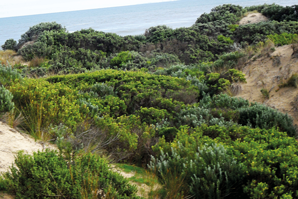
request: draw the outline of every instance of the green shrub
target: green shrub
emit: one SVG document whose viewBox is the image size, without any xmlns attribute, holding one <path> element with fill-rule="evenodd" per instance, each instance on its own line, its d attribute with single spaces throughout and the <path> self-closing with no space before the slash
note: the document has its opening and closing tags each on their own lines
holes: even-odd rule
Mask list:
<svg viewBox="0 0 298 199">
<path fill-rule="evenodd" d="M 256 44 L 261 41 L 263 42 L 268 38 L 267 35 L 283 34 L 281 33 L 297 34 L 298 22 L 296 21 L 280 21 L 282 22 L 274 21 L 265 21 L 267 22 L 262 22 L 255 24 L 249 24 L 242 26 L 240 26 L 234 31 L 232 39 L 234 39 L 236 43 L 237 42 L 244 44 L 242 45 L 249 44 Z"/>
<path fill-rule="evenodd" d="M 244 75 L 241 71 L 234 69 L 229 69 L 227 73 L 227 75 L 226 79 L 230 80 L 232 82 L 242 82 L 246 83 L 245 73 Z"/>
<path fill-rule="evenodd" d="M 47 22 L 45 23 L 41 23 L 34 26 L 30 27 L 28 31 L 22 35 L 21 36 L 21 40 L 20 38 L 19 42 L 17 46 L 17 49 L 20 49 L 23 45 L 24 44 L 29 41 L 36 41 L 41 34 L 46 31 L 59 31 L 59 30 L 63 31 L 66 29 L 62 28 L 62 25 L 58 24 L 55 22 Z"/>
<path fill-rule="evenodd" d="M 298 74 L 294 73 L 296 74 L 293 74 L 287 82 L 286 84 L 282 85 L 281 86 L 281 87 L 288 86 L 296 88 L 298 87 Z"/>
<path fill-rule="evenodd" d="M 286 45 L 294 43 L 298 41 L 298 35 L 296 34 L 287 33 L 284 33 L 280 34 L 274 34 L 274 35 L 272 34 L 267 36 L 269 39 L 273 41 L 275 45 L 281 46 L 282 45 Z"/>
<path fill-rule="evenodd" d="M 8 90 L 2 85 L 0 88 L 0 113 L 3 112 L 7 112 L 11 111 L 14 107 L 14 104 L 12 100 L 13 98 L 13 96 L 9 90 Z"/>
<path fill-rule="evenodd" d="M 253 10 L 257 10 L 267 17 L 271 19 L 269 20 L 282 21 L 297 21 L 297 15 L 295 11 L 297 11 L 297 5 L 289 6 L 284 7 L 280 5 L 278 5 L 274 3 L 275 4 L 267 4 L 256 6 L 252 6 L 248 8 L 250 10 L 255 9 Z"/>
<path fill-rule="evenodd" d="M 240 26 L 237 24 L 232 24 L 227 27 L 229 28 L 231 32 L 233 32 Z"/>
<path fill-rule="evenodd" d="M 228 116 L 227 118 L 223 117 L 223 115 L 214 113 L 214 116 L 211 111 L 212 110 L 199 107 L 191 107 L 186 109 L 182 109 L 179 118 L 180 125 L 187 125 L 191 127 L 195 127 L 200 126 L 204 124 L 210 125 L 229 126 L 236 124 L 231 120 L 232 118 Z"/>
<path fill-rule="evenodd" d="M 114 66 L 121 66 L 130 60 L 132 60 L 132 57 L 129 51 L 123 51 L 125 52 L 121 52 L 116 56 L 118 57 L 114 57 L 110 62 L 111 65 Z"/>
<path fill-rule="evenodd" d="M 251 104 L 251 106 L 247 108 L 240 108 L 239 111 L 240 113 L 239 124 L 246 125 L 250 126 L 254 128 L 270 129 L 273 127 L 278 127 L 280 131 L 285 132 L 287 132 L 289 136 L 296 136 L 296 128 L 293 123 L 293 119 L 288 115 L 277 111 L 271 108 L 261 104 L 255 103 L 256 104 Z"/>
<path fill-rule="evenodd" d="M 8 65 L 9 66 L 1 65 L 0 63 L 0 84 L 7 85 L 11 85 L 14 81 L 18 80 L 22 80 L 23 79 L 21 75 L 17 70 L 12 68 L 12 66 Z"/>
<path fill-rule="evenodd" d="M 9 172 L 4 173 L 3 177 L 6 189 L 10 193 L 15 194 L 17 198 L 50 198 L 54 197 L 71 198 L 91 198 L 98 197 L 97 194 L 101 196 L 105 195 L 110 198 L 136 198 L 136 188 L 128 184 L 128 181 L 118 174 L 112 172 L 109 167 L 106 161 L 92 154 L 87 154 L 76 158 L 71 163 L 64 160 L 65 159 L 54 151 L 47 150 L 44 152 L 38 152 L 33 154 L 33 156 L 23 154 L 22 152 L 19 152 L 15 160 L 15 165 L 11 167 Z"/>
<path fill-rule="evenodd" d="M 294 198 L 298 196 L 296 192 L 296 187 L 298 182 L 296 177 L 296 172 L 298 160 L 297 154 L 298 146 L 296 139 L 286 134 L 275 129 L 264 130 L 266 129 L 254 129 L 247 127 L 234 126 L 228 127 L 211 126 L 203 125 L 201 127 L 193 129 L 186 126 L 180 128 L 175 139 L 170 143 L 163 138 L 152 148 L 157 154 L 155 159 L 159 159 L 161 149 L 166 154 L 171 154 L 171 147 L 178 151 L 180 143 L 185 148 L 184 153 L 179 152 L 180 158 L 176 163 L 176 165 L 184 161 L 184 158 L 193 157 L 197 150 L 206 144 L 210 145 L 215 142 L 220 143 L 228 150 L 228 154 L 233 154 L 233 158 L 239 163 L 243 165 L 244 172 L 242 182 L 239 182 L 237 187 L 232 191 L 235 195 L 230 198 L 236 198 L 240 196 L 244 198 L 258 198 L 262 195 L 266 198 L 290 195 Z M 232 171 L 229 175 L 237 174 Z M 263 184 L 267 189 L 262 190 Z M 199 164 L 193 164 L 199 167 Z M 191 176 L 191 173 L 185 173 Z M 175 160 L 172 156 L 168 156 Z"/>
<path fill-rule="evenodd" d="M 77 101 L 77 91 L 72 89 L 69 87 L 60 83 L 56 84 L 51 84 L 43 79 L 26 79 L 21 83 L 17 83 L 13 85 L 9 88 L 14 97 L 14 102 L 17 108 L 22 111 L 22 115 L 25 117 L 26 121 L 27 130 L 32 133 L 39 133 L 43 128 L 48 127 L 51 123 L 57 125 L 63 123 L 69 127 L 75 128 L 78 123 L 82 121 L 85 117 L 85 113 L 80 113 L 80 107 Z"/>
<path fill-rule="evenodd" d="M 50 68 L 49 66 L 49 71 L 56 74 L 60 74 L 79 73 L 84 72 L 87 70 L 97 69 L 102 68 L 98 65 L 105 65 L 106 57 L 106 53 L 105 53 L 101 51 L 94 50 L 96 51 L 91 51 L 90 49 L 86 49 L 82 48 L 74 49 L 73 49 L 66 46 L 60 48 L 50 55 L 51 60 L 49 62 Z"/>
<path fill-rule="evenodd" d="M 3 50 L 15 50 L 16 48 L 17 42 L 13 39 L 9 39 L 7 40 L 6 40 L 4 44 L 1 46 Z"/>
<path fill-rule="evenodd" d="M 260 90 L 260 91 L 265 99 L 269 99 L 270 96 L 268 95 L 270 94 L 268 90 L 263 88 L 263 89 Z"/>
<path fill-rule="evenodd" d="M 172 109 L 167 110 L 159 99 L 163 100 L 170 96 L 169 101 L 167 105 L 171 104 L 175 107 L 185 103 L 192 103 L 197 102 L 199 94 L 199 90 L 188 81 L 184 79 L 166 76 L 153 75 L 143 72 L 137 72 L 127 71 L 129 72 L 114 70 L 102 70 L 91 73 L 62 76 L 52 76 L 46 80 L 52 83 L 59 82 L 74 87 L 86 87 L 83 89 L 89 89 L 96 83 L 104 83 L 110 86 L 114 87 L 114 92 L 117 93 L 117 97 L 125 101 L 126 109 L 123 114 L 133 114 L 142 107 L 152 107 L 161 109 L 165 109 L 171 113 L 177 114 L 177 111 Z"/>
<path fill-rule="evenodd" d="M 170 116 L 166 110 L 162 109 L 157 109 L 153 107 L 148 108 L 146 107 L 141 107 L 139 111 L 137 111 L 137 113 L 140 117 L 142 122 L 146 122 L 148 124 L 155 124 L 161 121 L 161 120 L 166 118 Z"/>
<path fill-rule="evenodd" d="M 226 44 L 233 44 L 234 42 L 231 38 L 223 36 L 224 35 L 220 35 L 217 37 L 218 41 L 222 42 Z"/>
<path fill-rule="evenodd" d="M 158 159 L 153 157 L 149 165 L 148 165 L 151 170 L 155 171 L 163 183 L 167 183 L 164 179 L 167 174 L 175 169 L 177 173 L 176 176 L 182 175 L 185 183 L 188 185 L 188 189 L 183 191 L 188 192 L 195 198 L 221 198 L 226 195 L 230 195 L 235 187 L 237 187 L 237 183 L 241 182 L 244 172 L 243 165 L 235 160 L 222 145 L 212 144 L 211 145 L 205 144 L 194 151 L 190 151 L 189 147 L 179 143 L 175 148 L 171 148 L 171 152 L 167 153 L 162 152 Z M 191 154 L 187 153 L 191 152 Z"/>
<path fill-rule="evenodd" d="M 33 44 L 27 45 L 20 49 L 18 52 L 26 61 L 28 61 L 32 60 L 35 56 L 38 57 L 46 57 L 51 55 L 52 51 L 52 47 L 47 46 L 45 43 L 40 42 L 36 42 Z"/>
<path fill-rule="evenodd" d="M 93 85 L 90 90 L 97 94 L 98 96 L 103 97 L 107 96 L 108 95 L 115 95 L 114 90 L 115 89 L 111 86 L 106 85 L 108 84 L 101 83 L 97 83 Z"/>
<path fill-rule="evenodd" d="M 205 23 L 214 21 L 218 21 L 222 20 L 227 22 L 233 24 L 237 23 L 239 19 L 244 13 L 245 11 L 241 6 L 229 4 L 224 4 L 211 9 L 211 12 L 208 14 L 205 13 L 200 16 L 197 20 L 196 23 Z"/>
<path fill-rule="evenodd" d="M 173 29 L 168 27 L 164 25 L 160 25 L 155 27 L 149 27 L 151 28 L 147 29 L 144 35 L 146 36 L 147 42 L 149 42 L 156 43 L 164 40 L 171 36 Z"/>
</svg>

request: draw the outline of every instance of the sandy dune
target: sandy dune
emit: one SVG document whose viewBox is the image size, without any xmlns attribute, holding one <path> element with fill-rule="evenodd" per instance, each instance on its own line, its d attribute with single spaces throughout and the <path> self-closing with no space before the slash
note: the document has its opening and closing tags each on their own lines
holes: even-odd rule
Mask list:
<svg viewBox="0 0 298 199">
<path fill-rule="evenodd" d="M 22 150 L 26 153 L 31 154 L 36 151 L 41 150 L 43 150 L 43 147 L 41 143 L 35 141 L 33 138 L 26 134 L 22 133 L 19 132 L 2 122 L 0 122 L 0 173 L 3 172 L 7 171 L 14 161 L 14 157 L 17 153 L 18 151 Z M 54 149 L 55 147 L 51 145 L 46 145 L 45 148 L 50 148 Z"/>
<path fill-rule="evenodd" d="M 298 73 L 298 59 L 292 57 L 293 51 L 291 45 L 284 45 L 286 46 L 276 47 L 276 50 L 267 57 L 262 57 L 251 62 L 242 69 L 246 76 L 247 83 L 241 85 L 243 90 L 235 97 L 241 97 L 246 99 L 252 102 L 256 102 L 263 103 L 284 113 L 286 113 L 292 116 L 294 120 L 294 123 L 298 125 L 298 110 L 293 106 L 293 102 L 297 101 L 298 97 L 298 89 L 293 87 L 286 87 L 280 88 L 279 85 L 286 82 L 293 74 Z M 262 89 L 267 89 L 269 92 L 269 99 L 265 99 L 260 90 Z"/>
</svg>

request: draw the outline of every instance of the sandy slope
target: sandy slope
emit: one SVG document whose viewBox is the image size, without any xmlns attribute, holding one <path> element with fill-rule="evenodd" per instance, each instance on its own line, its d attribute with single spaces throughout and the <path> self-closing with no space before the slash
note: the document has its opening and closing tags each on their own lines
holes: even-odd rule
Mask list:
<svg viewBox="0 0 298 199">
<path fill-rule="evenodd" d="M 14 161 L 14 158 L 18 151 L 22 150 L 26 153 L 28 154 L 32 154 L 34 152 L 39 150 L 43 150 L 43 147 L 41 143 L 37 142 L 31 137 L 27 134 L 21 133 L 10 127 L 4 123 L 0 121 L 0 175 L 2 171 L 3 172 L 7 171 Z M 15 198 L 14 196 L 4 193 L 0 192 L 0 199 L 11 199 Z M 45 148 L 50 148 L 55 149 L 55 146 L 51 145 L 46 145 Z"/>
<path fill-rule="evenodd" d="M 0 123 L 0 173 L 6 171 L 7 171 L 14 161 L 14 157 L 18 151 L 23 150 L 25 153 L 32 154 L 34 151 L 43 150 L 43 147 L 41 143 L 37 142 L 32 138 L 29 135 L 21 133 L 11 128 L 7 125 L 1 122 Z M 48 145 L 44 147 L 47 148 L 54 148 L 54 146 L 50 146 Z"/>
<path fill-rule="evenodd" d="M 243 25 L 248 24 L 258 23 L 264 21 L 268 21 L 268 18 L 266 17 L 260 13 L 252 13 L 250 14 L 249 14 L 245 17 L 240 20 L 239 25 Z"/>
<path fill-rule="evenodd" d="M 262 57 L 251 62 L 242 69 L 246 76 L 247 83 L 242 85 L 242 91 L 235 97 L 241 97 L 246 99 L 252 102 L 258 102 L 263 103 L 284 113 L 288 113 L 290 115 L 294 118 L 294 123 L 298 125 L 298 110 L 295 109 L 292 104 L 298 96 L 298 89 L 293 87 L 289 87 L 279 88 L 279 84 L 287 81 L 294 73 L 298 73 L 298 59 L 292 57 L 293 50 L 290 45 L 284 45 L 286 46 L 277 47 L 275 51 L 268 56 Z M 271 92 L 269 94 L 269 99 L 265 99 L 260 91 L 262 88 L 266 89 Z"/>
</svg>

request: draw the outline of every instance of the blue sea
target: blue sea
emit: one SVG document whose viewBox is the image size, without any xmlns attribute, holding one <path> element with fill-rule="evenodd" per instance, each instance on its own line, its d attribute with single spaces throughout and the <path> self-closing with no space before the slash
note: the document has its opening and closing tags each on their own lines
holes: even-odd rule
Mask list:
<svg viewBox="0 0 298 199">
<path fill-rule="evenodd" d="M 233 4 L 245 6 L 276 3 L 284 6 L 297 4 L 297 0 L 245 0 L 247 1 L 239 0 L 179 0 L 173 1 L 138 5 L 118 7 L 66 12 L 47 14 L 34 15 L 17 17 L 0 18 L 0 47 L 8 39 L 12 38 L 18 41 L 21 35 L 27 31 L 32 26 L 42 22 L 51 22 L 55 21 L 65 27 L 70 33 L 78 30 L 91 28 L 100 31 L 115 33 L 123 36 L 128 35 L 134 35 L 143 34 L 145 30 L 153 26 L 162 25 L 166 25 L 172 28 L 187 27 L 193 25 L 198 17 L 205 12 L 209 13 L 211 9 L 219 5 L 226 4 Z"/>
</svg>

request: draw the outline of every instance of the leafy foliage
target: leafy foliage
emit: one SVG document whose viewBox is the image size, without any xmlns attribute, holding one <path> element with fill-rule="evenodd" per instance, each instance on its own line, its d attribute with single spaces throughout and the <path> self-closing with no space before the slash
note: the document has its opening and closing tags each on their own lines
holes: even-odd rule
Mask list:
<svg viewBox="0 0 298 199">
<path fill-rule="evenodd" d="M 178 142 L 177 147 L 171 149 L 171 153 L 164 153 L 162 150 L 160 156 L 157 160 L 153 157 L 148 167 L 157 173 L 162 182 L 166 175 L 174 170 L 177 172 L 177 175 L 182 175 L 185 183 L 189 186 L 187 191 L 196 198 L 222 198 L 223 196 L 230 195 L 233 189 L 241 180 L 243 176 L 243 165 L 230 156 L 227 151 L 222 145 L 212 144 L 210 145 L 206 144 L 189 154 L 190 148 Z"/>
<path fill-rule="evenodd" d="M 161 149 L 166 155 L 164 160 L 171 162 L 176 165 L 180 165 L 183 167 L 177 167 L 187 171 L 190 167 L 179 164 L 198 152 L 198 147 L 202 148 L 206 144 L 211 145 L 215 142 L 222 144 L 224 148 L 227 148 L 228 154 L 233 154 L 233 158 L 240 164 L 243 164 L 244 174 L 241 182 L 233 191 L 235 195 L 231 195 L 231 198 L 240 196 L 246 198 L 259 198 L 260 195 L 264 195 L 264 198 L 278 196 L 288 196 L 297 197 L 295 190 L 296 182 L 295 173 L 297 157 L 295 152 L 298 148 L 297 142 L 294 138 L 288 137 L 286 133 L 282 133 L 274 129 L 264 130 L 266 129 L 252 129 L 248 127 L 230 126 L 232 127 L 208 126 L 204 125 L 199 128 L 193 129 L 188 127 L 184 127 L 179 130 L 176 137 L 173 142 L 169 143 L 162 138 L 157 145 L 152 148 L 159 154 Z M 170 155 L 173 149 L 179 152 L 177 156 Z M 180 145 L 183 145 L 184 153 L 180 153 Z M 228 175 L 236 175 L 241 171 L 233 172 Z M 157 159 L 162 162 L 156 166 L 163 165 L 163 159 Z M 193 164 L 193 166 L 200 168 L 200 164 Z M 179 172 L 176 176 L 184 174 Z M 205 158 L 211 159 L 212 155 Z M 189 172 L 185 172 L 187 176 Z M 205 194 L 209 193 L 206 190 Z M 156 172 L 161 172 L 157 170 Z"/>
<path fill-rule="evenodd" d="M 57 30 L 56 31 L 64 30 L 61 25 L 56 23 L 57 22 L 48 22 L 46 23 L 41 23 L 34 26 L 30 27 L 28 31 L 22 35 L 21 34 L 21 38 L 18 43 L 16 47 L 18 48 L 16 49 L 20 49 L 26 42 L 31 41 L 35 41 L 38 39 L 39 35 L 43 33 L 45 31 Z"/>
<path fill-rule="evenodd" d="M 286 45 L 294 43 L 298 41 L 298 36 L 297 34 L 293 34 L 283 33 L 279 35 L 278 34 L 272 35 L 268 35 L 268 38 L 272 40 L 273 41 L 275 45 Z"/>
<path fill-rule="evenodd" d="M 37 152 L 32 156 L 23 154 L 22 152 L 19 152 L 15 161 L 15 166 L 10 167 L 10 172 L 4 173 L 3 182 L 8 192 L 15 194 L 17 198 L 49 198 L 53 197 L 72 198 L 87 198 L 103 196 L 104 195 L 109 198 L 135 198 L 136 188 L 128 184 L 128 181 L 118 174 L 112 172 L 104 159 L 103 159 L 91 154 L 87 154 L 77 158 L 71 163 L 64 160 L 63 156 L 54 151 L 47 150 L 44 152 Z"/>
<path fill-rule="evenodd" d="M 9 85 L 13 83 L 15 81 L 19 80 L 21 81 L 23 79 L 20 73 L 15 69 L 13 69 L 11 65 L 6 66 L 1 64 L 0 65 L 0 84 L 5 85 Z"/>
<path fill-rule="evenodd" d="M 167 198 L 182 198 L 190 195 L 196 198 L 283 198 L 298 197 L 296 190 L 297 141 L 293 138 L 297 133 L 292 118 L 264 105 L 249 102 L 241 98 L 235 98 L 221 93 L 228 92 L 232 85 L 246 82 L 245 76 L 239 69 L 252 57 L 267 55 L 274 46 L 295 43 L 298 32 L 297 6 L 287 7 L 276 5 L 263 5 L 244 8 L 234 5 L 226 4 L 213 8 L 209 14 L 205 13 L 199 17 L 192 27 L 173 29 L 166 26 L 151 27 L 142 35 L 124 37 L 114 34 L 87 29 L 70 33 L 57 23 L 42 23 L 32 27 L 24 34 L 16 47 L 25 60 L 30 61 L 30 65 L 0 66 L 0 81 L 7 89 L 1 87 L 6 103 L 12 101 L 25 118 L 25 123 L 22 127 L 37 138 L 51 139 L 57 142 L 60 153 L 49 151 L 38 153 L 31 157 L 19 153 L 17 161 L 18 171 L 14 166 L 9 174 L 5 174 L 5 180 L 0 177 L 0 189 L 9 190 L 21 198 L 21 193 L 25 193 L 27 197 L 44 198 L 54 196 L 69 198 L 90 198 L 100 190 L 109 198 L 135 198 L 135 189 L 128 185 L 126 181 L 111 173 L 104 160 L 88 153 L 99 153 L 108 157 L 115 162 L 127 162 L 139 165 L 149 164 L 151 169 L 156 173 L 168 193 L 161 194 Z M 272 20 L 255 24 L 237 25 L 241 17 L 253 9 L 261 12 Z M 288 82 L 287 86 L 297 86 L 295 73 Z M 296 55 L 297 45 L 293 44 L 293 59 Z M 29 176 L 39 179 L 43 183 L 38 184 Z M 6 45 L 15 46 L 12 41 Z M 54 166 L 45 169 L 49 164 Z M 77 153 L 81 149 L 86 152 Z"/>
<path fill-rule="evenodd" d="M 0 113 L 3 112 L 7 112 L 11 111 L 14 107 L 14 103 L 12 101 L 13 95 L 2 85 L 0 88 Z"/>
<path fill-rule="evenodd" d="M 1 46 L 3 50 L 15 50 L 17 43 L 14 39 L 10 39 L 6 40 L 4 44 Z"/>
<path fill-rule="evenodd" d="M 275 4 L 266 4 L 262 5 L 256 6 L 251 6 L 247 8 L 249 11 L 256 10 L 272 20 L 279 21 L 297 21 L 298 19 L 297 14 L 298 6 L 296 5 L 283 7 L 283 6 Z"/>
</svg>

